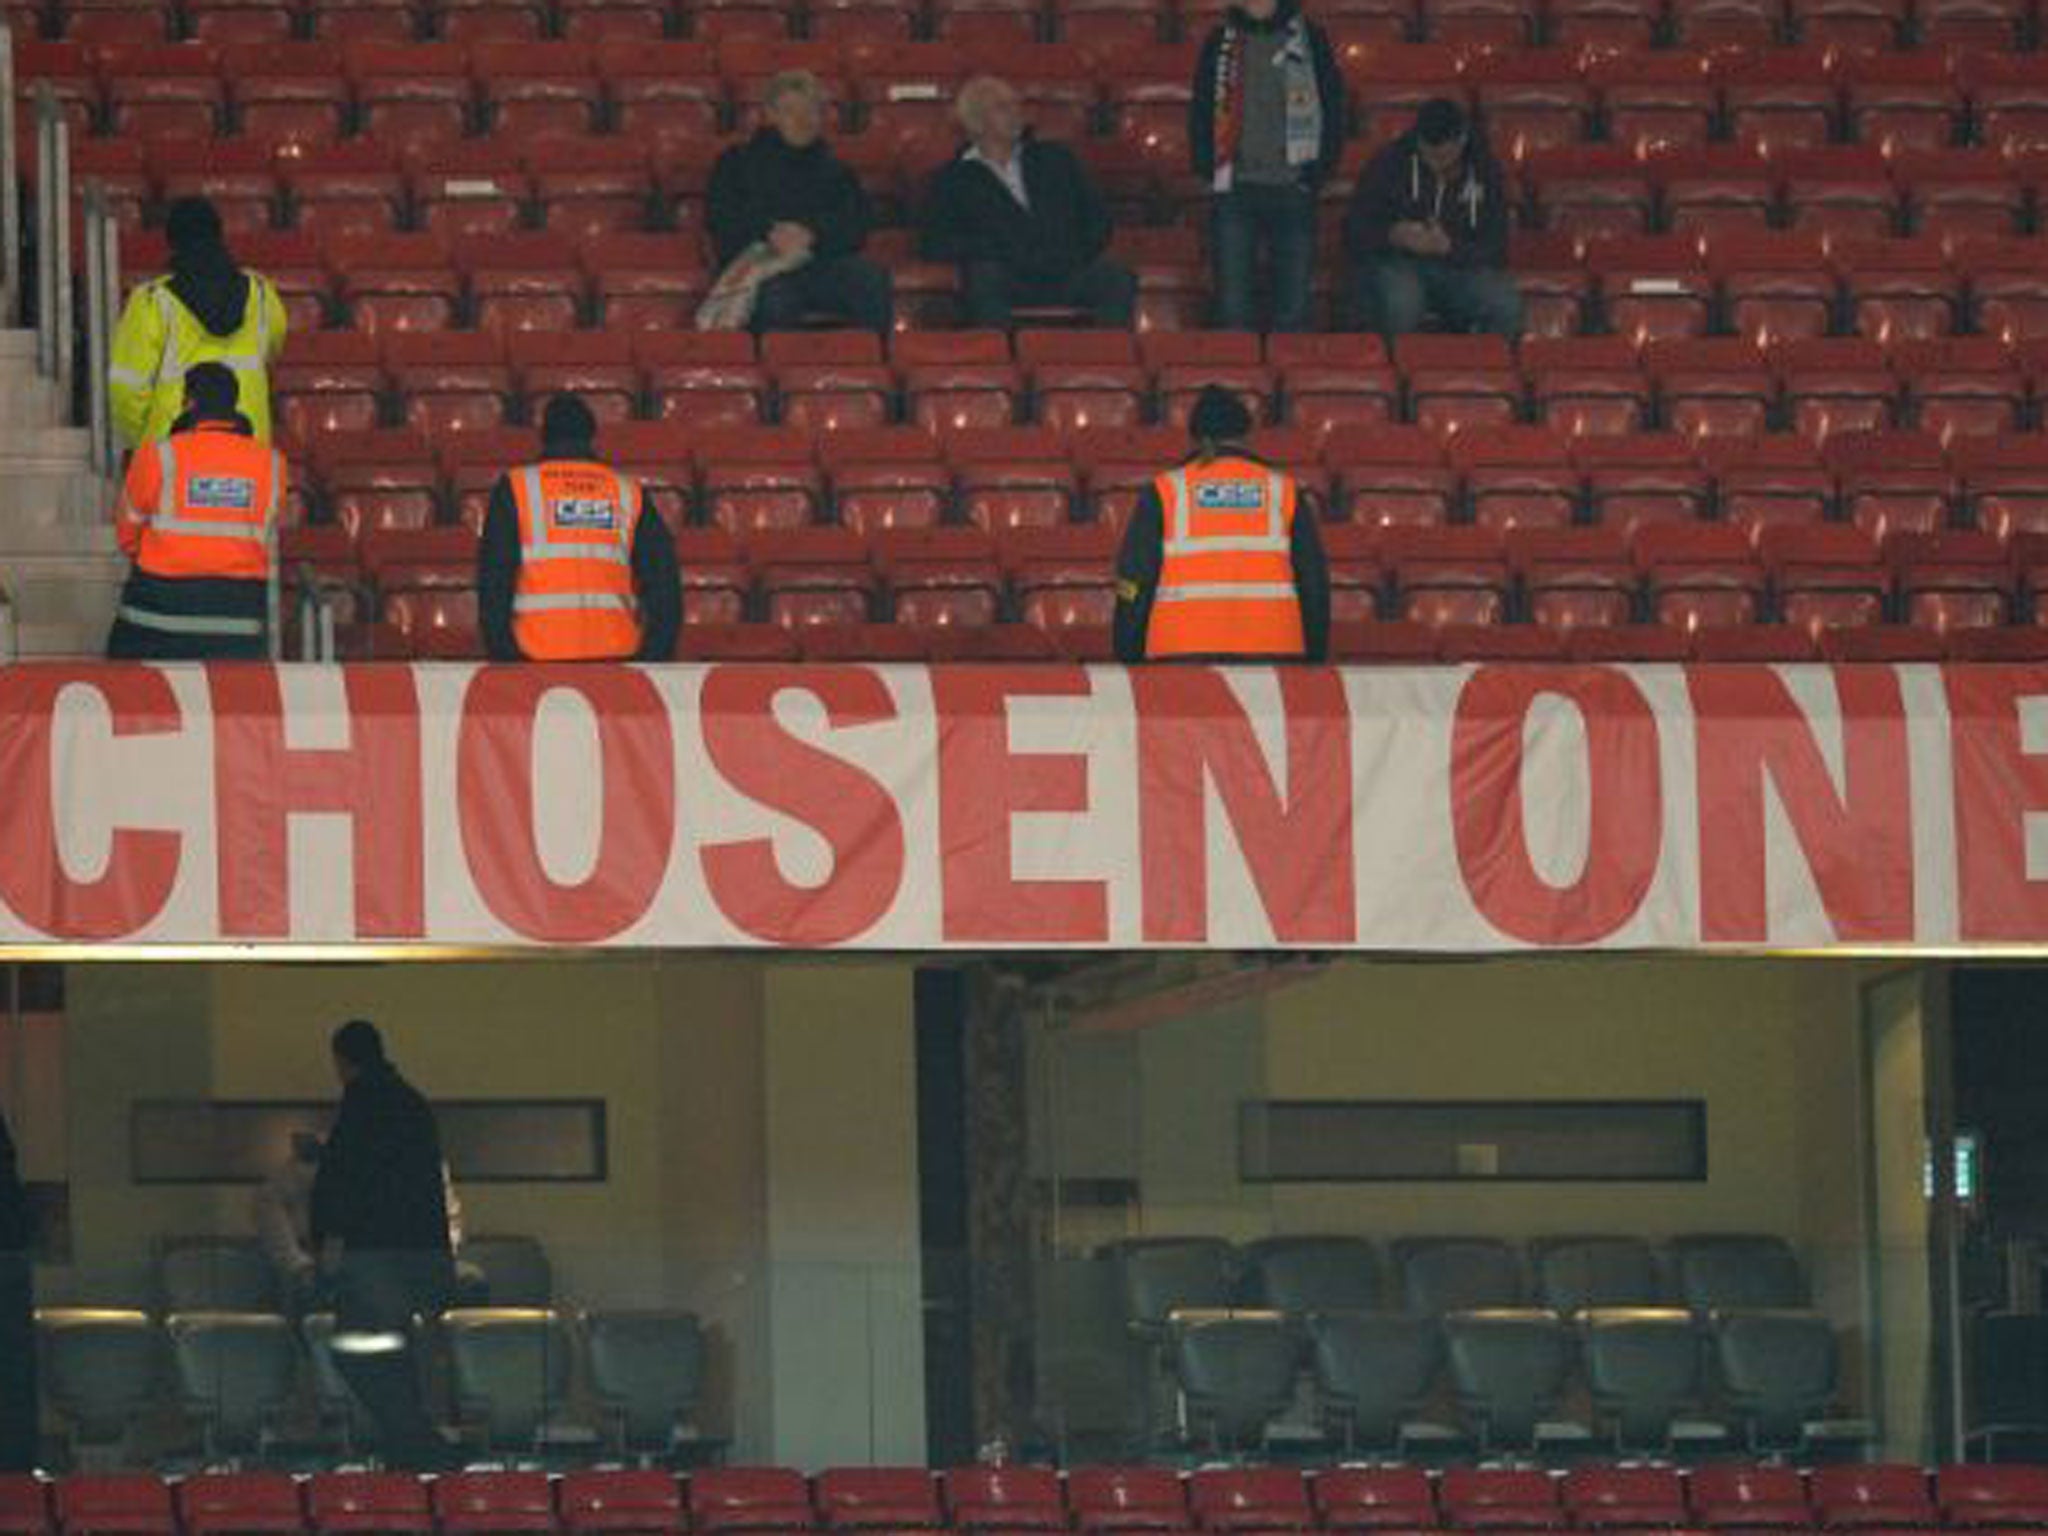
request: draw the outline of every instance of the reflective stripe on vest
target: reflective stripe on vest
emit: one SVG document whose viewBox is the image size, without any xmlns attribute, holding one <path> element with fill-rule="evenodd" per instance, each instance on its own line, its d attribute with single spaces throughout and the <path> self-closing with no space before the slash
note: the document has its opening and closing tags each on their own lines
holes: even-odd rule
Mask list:
<svg viewBox="0 0 2048 1536">
<path fill-rule="evenodd" d="M 631 568 L 633 527 L 640 501 L 636 482 L 602 465 L 545 463 L 527 466 L 513 473 L 514 499 L 518 514 L 521 562 L 512 602 L 515 636 L 522 653 L 533 659 L 598 659 L 630 656 L 639 649 L 640 631 Z M 570 481 L 584 479 L 583 498 L 565 496 L 550 480 Z M 564 511 L 572 508 L 591 521 L 582 528 L 559 521 Z"/>
<path fill-rule="evenodd" d="M 1146 649 L 1148 656 L 1300 655 L 1305 645 L 1292 564 L 1292 519 L 1297 510 L 1293 484 L 1283 473 L 1245 459 L 1222 459 L 1206 464 L 1184 466 L 1161 476 L 1155 485 L 1162 509 L 1162 564 L 1147 630 Z"/>
</svg>

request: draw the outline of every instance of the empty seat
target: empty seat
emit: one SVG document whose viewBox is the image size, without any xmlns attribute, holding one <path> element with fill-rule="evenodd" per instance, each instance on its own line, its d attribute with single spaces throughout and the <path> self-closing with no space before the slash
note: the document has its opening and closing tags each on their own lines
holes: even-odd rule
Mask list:
<svg viewBox="0 0 2048 1536">
<path fill-rule="evenodd" d="M 1555 1478 L 1543 1470 L 1523 1467 L 1458 1467 L 1447 1470 L 1439 1482 L 1439 1498 L 1447 1523 L 1458 1530 L 1554 1529 L 1566 1523 Z"/>
<path fill-rule="evenodd" d="M 290 1406 L 296 1385 L 298 1354 L 290 1323 L 280 1315 L 248 1312 L 198 1311 L 173 1314 L 166 1322 L 176 1385 L 186 1409 L 201 1420 L 209 1454 L 264 1450 L 281 1414 Z"/>
<path fill-rule="evenodd" d="M 69 1536 L 175 1536 L 177 1519 L 170 1486 L 165 1480 L 151 1473 L 113 1473 L 109 1474 L 72 1474 L 55 1484 L 54 1503 L 59 1529 Z"/>
<path fill-rule="evenodd" d="M 308 1528 L 298 1483 L 289 1474 L 258 1472 L 196 1474 L 183 1479 L 177 1487 L 177 1508 L 186 1536 L 298 1536 Z"/>
<path fill-rule="evenodd" d="M 1704 1397 L 1704 1351 L 1691 1313 L 1679 1308 L 1605 1307 L 1592 1309 L 1583 1316 L 1581 1341 L 1586 1379 L 1597 1417 L 1617 1451 L 1668 1451 L 1678 1445 L 1719 1439 L 1719 1426 L 1685 1417 Z M 1624 1495 L 1611 1485 L 1605 1510 L 1578 1513 L 1578 1524 L 1648 1525 L 1685 1524 L 1682 1508 L 1674 1519 L 1632 1517 L 1621 1510 L 1645 1495 L 1643 1489 Z M 1660 1499 L 1666 1491 L 1660 1482 L 1656 1490 Z"/>
<path fill-rule="evenodd" d="M 1314 1479 L 1314 1500 L 1325 1529 L 1346 1531 L 1429 1530 L 1439 1525 L 1434 1493 L 1427 1470 L 1412 1466 L 1338 1466 L 1319 1472 Z"/>
<path fill-rule="evenodd" d="M 1106 1252 L 1115 1268 L 1124 1317 L 1128 1323 L 1149 1328 L 1163 1327 L 1174 1311 L 1182 1309 L 1226 1310 L 1231 1305 L 1233 1252 L 1229 1243 L 1217 1238 L 1158 1238 L 1128 1240 L 1111 1244 Z"/>
<path fill-rule="evenodd" d="M 2048 1468 L 2035 1466 L 1954 1464 L 1941 1467 L 1936 1475 L 1935 1492 L 1943 1523 L 1950 1526 L 1985 1527 L 2041 1526 L 2048 1523 Z"/>
<path fill-rule="evenodd" d="M 695 1529 L 707 1532 L 764 1531 L 808 1531 L 818 1525 L 809 1485 L 802 1473 L 785 1468 L 709 1468 L 696 1472 L 688 1482 L 690 1522 Z M 792 658 L 795 650 L 777 630 L 769 637 Z M 685 627 L 685 642 L 700 637 L 704 627 Z M 769 631 L 771 626 L 744 626 Z"/>
<path fill-rule="evenodd" d="M 553 1273 L 545 1251 L 537 1239 L 521 1235 L 481 1234 L 464 1238 L 460 1257 L 482 1271 L 489 1288 L 488 1299 L 496 1307 L 545 1307 L 553 1303 Z"/>
<path fill-rule="evenodd" d="M 1586 1438 L 1584 1427 L 1546 1420 L 1559 1404 L 1575 1361 L 1570 1330 L 1555 1313 L 1537 1309 L 1506 1308 L 1447 1312 L 1443 1320 L 1446 1352 L 1460 1409 L 1474 1422 L 1482 1452 L 1538 1447 L 1543 1442 Z M 1447 1499 L 1447 1512 L 1454 1521 L 1462 1518 Z"/>
<path fill-rule="evenodd" d="M 1942 1522 L 1924 1471 L 1920 1466 L 1896 1464 L 1815 1467 L 1809 1479 L 1809 1498 L 1822 1525 L 1832 1530 L 1883 1528 L 1888 1529 L 1936 1526 Z"/>
<path fill-rule="evenodd" d="M 430 1495 L 439 1528 L 450 1536 L 468 1532 L 472 1536 L 517 1536 L 521 1533 L 552 1533 L 555 1527 L 552 1491 L 545 1473 L 491 1470 L 448 1473 L 435 1478 Z"/>
<path fill-rule="evenodd" d="M 1768 1235 L 1738 1234 L 1703 1234 L 1677 1237 L 1671 1244 L 1680 1301 L 1699 1312 L 1728 1308 L 1798 1308 L 1808 1305 L 1809 1293 L 1798 1259 L 1784 1239 Z"/>
<path fill-rule="evenodd" d="M 454 1395 L 461 1415 L 480 1430 L 487 1446 L 532 1447 L 568 1402 L 572 1348 L 566 1320 L 547 1308 L 502 1306 L 451 1310 L 442 1320 L 448 1344 Z"/>
<path fill-rule="evenodd" d="M 36 1320 L 43 1356 L 42 1392 L 74 1441 L 93 1444 L 121 1443 L 135 1419 L 153 1402 L 159 1379 L 160 1342 L 158 1333 L 145 1313 L 118 1309 L 54 1308 L 37 1310 Z M 60 1488 L 59 1513 L 69 1525 Z"/>
<path fill-rule="evenodd" d="M 929 1529 L 945 1526 L 944 1514 L 932 1474 L 921 1467 L 882 1467 L 833 1468 L 818 1475 L 815 1485 L 817 1503 L 827 1525 L 836 1530 Z"/>
<path fill-rule="evenodd" d="M 1712 1529 L 1756 1527 L 1805 1528 L 1813 1526 L 1815 1516 L 1807 1500 L 1803 1476 L 1797 1468 L 1783 1465 L 1763 1466 L 1707 1464 L 1694 1468 L 1689 1480 L 1689 1498 L 1696 1521 Z"/>
<path fill-rule="evenodd" d="M 1371 1311 L 1381 1304 L 1381 1281 L 1377 1251 L 1366 1239 L 1337 1236 L 1304 1236 L 1265 1239 L 1248 1245 L 1243 1252 L 1248 1298 L 1254 1304 L 1297 1315 L 1335 1311 Z"/>
<path fill-rule="evenodd" d="M 1714 1331 L 1716 1356 L 1725 1397 L 1741 1424 L 1749 1450 L 1806 1449 L 1825 1438 L 1836 1438 L 1826 1417 L 1833 1405 L 1838 1379 L 1838 1346 L 1828 1320 L 1808 1312 L 1735 1310 L 1721 1312 Z M 1864 1433 L 1848 1426 L 1842 1438 L 1861 1439 Z"/>
<path fill-rule="evenodd" d="M 681 1536 L 686 1527 L 680 1481 L 667 1470 L 644 1468 L 577 1471 L 564 1474 L 558 1485 L 558 1504 L 562 1529 L 571 1536 Z"/>
<path fill-rule="evenodd" d="M 1516 1254 L 1504 1241 L 1480 1238 L 1416 1238 L 1396 1243 L 1393 1257 L 1400 1272 L 1406 1304 L 1414 1312 L 1431 1315 L 1478 1308 L 1515 1306 L 1522 1300 L 1522 1282 Z"/>
<path fill-rule="evenodd" d="M 1252 1531 L 1271 1532 L 1313 1529 L 1317 1518 L 1310 1501 L 1307 1480 L 1298 1469 L 1279 1467 L 1206 1468 L 1194 1470 L 1189 1479 L 1189 1503 L 1201 1528 L 1207 1531 Z M 1296 1351 L 1287 1361 L 1290 1371 L 1298 1356 L 1299 1337 L 1289 1333 Z M 1241 1385 L 1230 1389 L 1248 1404 L 1251 1394 Z M 1275 1321 L 1240 1313 L 1239 1318 L 1264 1323 Z"/>
<path fill-rule="evenodd" d="M 1564 1476 L 1561 1497 L 1574 1525 L 1584 1528 L 1677 1528 L 1688 1524 L 1683 1482 L 1675 1467 L 1625 1466 L 1575 1467 Z"/>
<path fill-rule="evenodd" d="M 1625 538 L 1617 528 L 1533 528 L 1512 530 L 1508 543 L 1510 562 L 1519 577 L 1527 619 L 1542 630 L 1568 637 L 1578 630 L 1629 624 L 1635 616 L 1638 579 L 1628 560 Z M 1558 1298 L 1579 1295 L 1586 1278 L 1567 1266 L 1565 1273 L 1542 1276 L 1546 1305 L 1565 1306 Z"/>
<path fill-rule="evenodd" d="M 397 1473 L 350 1471 L 317 1474 L 307 1480 L 306 1491 L 308 1511 L 314 1531 L 323 1536 L 374 1536 L 378 1533 L 391 1533 L 395 1536 L 425 1536 L 436 1528 L 426 1484 L 418 1477 Z M 317 1359 L 329 1354 L 308 1318 L 309 1343 L 314 1343 Z M 324 1320 L 331 1330 L 331 1318 Z"/>
<path fill-rule="evenodd" d="M 40 1476 L 28 1473 L 0 1473 L 0 1529 L 8 1536 L 53 1536 L 54 1530 L 50 1498 L 50 1484 Z"/>
<path fill-rule="evenodd" d="M 1662 1296 L 1654 1254 L 1643 1239 L 1615 1236 L 1543 1239 L 1530 1245 L 1537 1298 L 1543 1306 L 1562 1312 L 1574 1312 L 1591 1307 L 1636 1306 L 1655 1304 Z"/>
<path fill-rule="evenodd" d="M 1179 1474 L 1161 1467 L 1075 1467 L 1067 1476 L 1067 1494 L 1077 1527 L 1081 1532 L 1182 1531 L 1191 1526 L 1185 1489 Z"/>
<path fill-rule="evenodd" d="M 156 1263 L 159 1294 L 166 1312 L 213 1311 L 258 1312 L 271 1310 L 276 1302 L 275 1278 L 268 1261 L 253 1240 L 203 1237 L 171 1238 L 164 1243 Z"/>
<path fill-rule="evenodd" d="M 1291 1405 L 1300 1351 L 1299 1337 L 1280 1313 L 1238 1312 L 1180 1317 L 1170 1327 L 1167 1356 L 1185 1408 L 1190 1438 L 1214 1451 L 1264 1447 L 1269 1426 Z M 1256 1474 L 1225 1474 L 1207 1479 L 1198 1472 L 1191 1483 L 1191 1504 L 1204 1527 L 1214 1529 L 1288 1529 L 1293 1520 L 1266 1521 L 1272 1506 L 1259 1504 L 1263 1479 Z M 1291 1513 L 1303 1525 L 1313 1522 L 1299 1474 L 1282 1473 L 1281 1480 L 1290 1478 L 1300 1500 Z"/>
<path fill-rule="evenodd" d="M 1442 1337 L 1432 1319 L 1392 1313 L 1335 1313 L 1313 1316 L 1309 1322 L 1310 1358 L 1327 1427 L 1347 1449 L 1406 1453 L 1410 1448 L 1452 1439 L 1444 1428 L 1413 1416 L 1431 1393 L 1442 1358 Z"/>
<path fill-rule="evenodd" d="M 949 1470 L 942 1474 L 945 1505 L 956 1530 L 971 1531 L 986 1529 L 1001 1531 L 1062 1530 L 1069 1523 L 1059 1474 L 1050 1468 L 1021 1466 L 979 1466 Z"/>
<path fill-rule="evenodd" d="M 1645 574 L 1650 614 L 1658 622 L 1691 634 L 1753 626 L 1761 618 L 1765 595 L 1764 574 L 1742 529 L 1721 524 L 1673 524 L 1640 527 L 1633 538 L 1634 559 Z"/>
<path fill-rule="evenodd" d="M 695 1314 L 684 1312 L 595 1312 L 588 1317 L 584 1329 L 593 1394 L 612 1418 L 617 1446 L 622 1450 L 670 1449 L 686 1433 L 704 1389 L 705 1345 L 701 1325 Z"/>
</svg>

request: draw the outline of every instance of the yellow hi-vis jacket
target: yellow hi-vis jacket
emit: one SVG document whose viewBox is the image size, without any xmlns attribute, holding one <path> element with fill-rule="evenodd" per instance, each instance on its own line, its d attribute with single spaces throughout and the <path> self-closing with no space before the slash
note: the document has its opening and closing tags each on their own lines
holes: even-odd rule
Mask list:
<svg viewBox="0 0 2048 1536">
<path fill-rule="evenodd" d="M 236 372 L 240 388 L 237 410 L 249 420 L 256 440 L 268 442 L 272 434 L 267 368 L 283 346 L 287 329 L 287 315 L 274 283 L 249 271 L 251 290 L 240 329 L 226 337 L 211 334 L 172 292 L 168 275 L 139 285 L 130 296 L 113 339 L 110 360 L 110 393 L 114 424 L 130 448 L 165 438 L 183 409 L 183 377 L 186 370 L 200 362 L 221 362 Z"/>
</svg>

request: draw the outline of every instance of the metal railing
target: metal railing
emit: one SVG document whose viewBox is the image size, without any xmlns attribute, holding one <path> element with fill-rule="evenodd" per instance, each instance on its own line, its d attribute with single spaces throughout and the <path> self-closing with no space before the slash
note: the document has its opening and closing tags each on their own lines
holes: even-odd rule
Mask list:
<svg viewBox="0 0 2048 1536">
<path fill-rule="evenodd" d="M 104 477 L 116 474 L 120 467 L 120 449 L 115 439 L 110 386 L 111 349 L 121 296 L 120 229 L 103 185 L 91 181 L 84 190 L 85 279 L 86 283 L 85 330 L 90 465 L 94 473 Z"/>
<path fill-rule="evenodd" d="M 13 30 L 0 21 L 0 101 L 8 109 L 0 115 L 0 324 L 13 325 L 20 323 L 23 300 L 21 254 L 20 149 L 18 138 L 18 120 L 13 104 L 17 101 Z"/>
<path fill-rule="evenodd" d="M 36 101 L 38 167 L 36 210 L 38 372 L 55 381 L 61 399 L 70 400 L 74 374 L 74 287 L 72 251 L 70 127 L 54 91 L 46 84 L 37 88 Z"/>
<path fill-rule="evenodd" d="M 0 666 L 12 662 L 19 656 L 19 637 L 17 608 L 13 595 L 4 580 L 0 578 Z"/>
</svg>

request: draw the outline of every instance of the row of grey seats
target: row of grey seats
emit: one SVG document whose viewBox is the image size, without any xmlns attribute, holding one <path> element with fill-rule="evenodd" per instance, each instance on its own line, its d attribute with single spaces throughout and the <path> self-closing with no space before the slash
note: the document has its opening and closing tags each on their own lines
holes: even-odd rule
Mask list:
<svg viewBox="0 0 2048 1536">
<path fill-rule="evenodd" d="M 169 1404 L 198 1422 L 208 1455 L 263 1455 L 290 1437 L 289 1425 L 309 1418 L 322 1442 L 349 1452 L 361 1428 L 358 1409 L 332 1356 L 333 1317 L 317 1312 L 296 1323 L 268 1312 L 193 1311 L 170 1314 L 160 1326 L 146 1313 L 124 1309 L 52 1308 L 37 1312 L 42 1388 L 76 1451 L 80 1446 L 124 1446 L 137 1426 Z M 487 1453 L 549 1447 L 665 1452 L 695 1438 L 693 1419 L 704 1382 L 705 1342 L 697 1317 L 687 1312 L 652 1311 L 568 1313 L 546 1308 L 457 1308 L 442 1314 L 428 1336 L 445 1365 L 452 1425 Z"/>
<path fill-rule="evenodd" d="M 1294 1236 L 1259 1240 L 1239 1247 L 1219 1238 L 1194 1236 L 1135 1239 L 1109 1244 L 1103 1253 L 1116 1267 L 1125 1321 L 1140 1328 L 1161 1326 L 1176 1309 L 1254 1306 L 1300 1315 L 1329 1311 L 1402 1310 L 1431 1317 L 1476 1308 L 1536 1305 L 1568 1313 L 1596 1307 L 1678 1305 L 1703 1314 L 1729 1309 L 1804 1309 L 1812 1298 L 1797 1255 L 1782 1238 L 1759 1234 L 1701 1234 L 1673 1238 L 1662 1263 L 1649 1241 L 1631 1236 L 1577 1236 L 1532 1240 L 1526 1259 L 1505 1240 L 1471 1237 L 1408 1238 L 1390 1243 L 1385 1266 L 1374 1242 L 1357 1236 Z"/>
<path fill-rule="evenodd" d="M 1868 1426 L 1838 1417 L 1839 1350 L 1829 1321 L 1803 1310 L 1724 1310 L 1707 1320 L 1681 1307 L 1587 1308 L 1572 1316 L 1535 1308 L 1471 1308 L 1432 1318 L 1402 1313 L 1331 1310 L 1302 1318 L 1256 1309 L 1182 1310 L 1166 1325 L 1158 1344 L 1190 1440 L 1219 1450 L 1262 1446 L 1296 1404 L 1300 1373 L 1308 1372 L 1322 1433 L 1345 1451 L 1413 1456 L 1462 1450 L 1708 1454 L 1738 1446 L 1753 1453 L 1793 1448 L 1818 1455 L 1868 1440 Z M 1453 1406 L 1461 1423 L 1456 1429 L 1427 1415 Z"/>
</svg>

